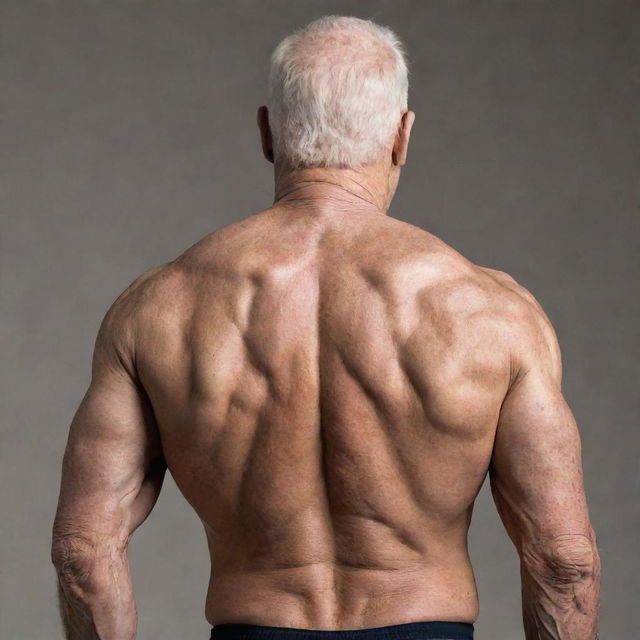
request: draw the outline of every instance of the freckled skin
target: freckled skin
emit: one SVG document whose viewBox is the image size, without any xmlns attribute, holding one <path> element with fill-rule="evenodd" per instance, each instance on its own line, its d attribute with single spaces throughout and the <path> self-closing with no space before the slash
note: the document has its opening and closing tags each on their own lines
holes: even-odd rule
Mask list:
<svg viewBox="0 0 640 640">
<path fill-rule="evenodd" d="M 478 613 L 477 594 L 466 541 L 474 500 L 488 471 L 500 406 L 510 382 L 509 321 L 522 298 L 429 233 L 391 217 L 362 212 L 301 211 L 278 205 L 206 237 L 147 281 L 137 301 L 136 365 L 154 410 L 166 462 L 176 482 L 205 525 L 213 567 L 205 611 L 210 623 L 234 622 L 314 628 L 359 628 L 422 620 L 474 621 Z"/>
</svg>

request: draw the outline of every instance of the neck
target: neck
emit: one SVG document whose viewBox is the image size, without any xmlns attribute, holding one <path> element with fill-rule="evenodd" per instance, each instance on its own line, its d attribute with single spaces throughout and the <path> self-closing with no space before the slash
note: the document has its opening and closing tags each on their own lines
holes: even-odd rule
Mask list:
<svg viewBox="0 0 640 640">
<path fill-rule="evenodd" d="M 325 168 L 317 167 L 282 171 L 276 165 L 276 178 L 274 204 L 300 205 L 336 209 L 356 209 L 386 215 L 395 188 L 389 175 L 389 169 L 377 164 L 373 164 L 355 169 Z"/>
</svg>

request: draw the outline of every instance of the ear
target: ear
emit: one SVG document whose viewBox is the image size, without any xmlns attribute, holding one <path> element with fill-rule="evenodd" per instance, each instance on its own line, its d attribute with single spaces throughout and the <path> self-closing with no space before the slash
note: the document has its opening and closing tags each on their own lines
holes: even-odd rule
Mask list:
<svg viewBox="0 0 640 640">
<path fill-rule="evenodd" d="M 392 161 L 395 166 L 403 166 L 406 161 L 408 145 L 412 126 L 415 119 L 415 112 L 408 110 L 403 113 L 395 140 L 392 155 Z"/>
<path fill-rule="evenodd" d="M 273 164 L 274 160 L 272 136 L 269 124 L 268 108 L 263 105 L 258 108 L 257 115 L 257 121 L 261 138 L 261 144 L 264 157 Z"/>
</svg>

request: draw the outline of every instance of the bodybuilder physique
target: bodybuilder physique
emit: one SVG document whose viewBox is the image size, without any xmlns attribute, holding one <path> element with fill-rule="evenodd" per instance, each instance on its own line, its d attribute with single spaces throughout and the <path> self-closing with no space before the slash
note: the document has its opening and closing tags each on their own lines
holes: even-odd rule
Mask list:
<svg viewBox="0 0 640 640">
<path fill-rule="evenodd" d="M 91 384 L 72 423 L 64 464 L 61 494 L 54 530 L 53 558 L 59 574 L 61 606 L 69 638 L 133 639 L 137 618 L 127 559 L 128 540 L 154 507 L 166 467 L 203 523 L 211 553 L 212 571 L 205 616 L 211 624 L 238 623 L 322 630 L 351 630 L 422 621 L 475 622 L 479 603 L 466 543 L 474 501 L 488 472 L 499 515 L 520 556 L 524 621 L 527 639 L 593 640 L 596 636 L 600 563 L 583 490 L 579 433 L 561 391 L 561 360 L 553 329 L 535 298 L 505 273 L 475 265 L 428 232 L 387 215 L 405 156 L 414 113 L 404 113 L 392 153 L 382 163 L 358 170 L 277 168 L 274 206 L 210 234 L 174 260 L 142 275 L 117 299 L 105 317 L 96 340 Z M 267 109 L 258 114 L 265 157 L 273 161 Z"/>
</svg>

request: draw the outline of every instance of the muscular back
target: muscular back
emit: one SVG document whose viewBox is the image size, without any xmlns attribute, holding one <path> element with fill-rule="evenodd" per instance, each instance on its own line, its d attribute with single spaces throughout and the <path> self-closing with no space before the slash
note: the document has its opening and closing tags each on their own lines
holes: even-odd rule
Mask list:
<svg viewBox="0 0 640 640">
<path fill-rule="evenodd" d="M 314 628 L 356 628 L 432 619 L 474 622 L 479 608 L 466 540 L 473 504 L 489 467 L 500 408 L 512 378 L 507 341 L 522 298 L 490 271 L 476 267 L 431 234 L 393 218 L 373 213 L 305 211 L 284 207 L 271 209 L 211 234 L 174 261 L 155 271 L 135 292 L 135 364 L 154 411 L 164 456 L 176 483 L 204 524 L 213 561 L 206 611 L 210 623 L 235 622 Z"/>
</svg>

